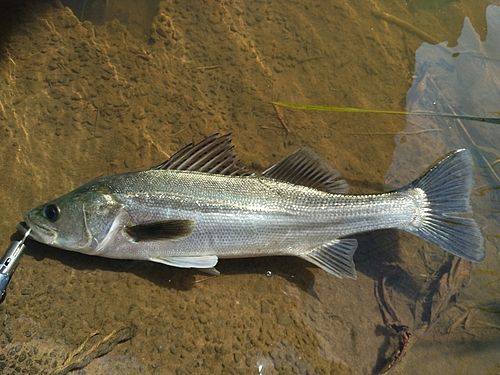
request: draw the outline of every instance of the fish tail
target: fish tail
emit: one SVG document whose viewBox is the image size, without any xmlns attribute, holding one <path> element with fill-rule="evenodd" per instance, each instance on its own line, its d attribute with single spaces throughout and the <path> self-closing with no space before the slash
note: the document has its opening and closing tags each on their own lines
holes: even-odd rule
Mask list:
<svg viewBox="0 0 500 375">
<path fill-rule="evenodd" d="M 434 165 L 424 174 L 405 188 L 407 192 L 418 198 L 419 208 L 411 225 L 402 229 L 413 233 L 439 246 L 448 252 L 469 261 L 478 262 L 484 259 L 484 241 L 478 225 L 473 218 L 463 215 L 471 212 L 470 198 L 473 181 L 473 163 L 471 153 L 465 149 L 460 149 L 452 152 Z"/>
</svg>

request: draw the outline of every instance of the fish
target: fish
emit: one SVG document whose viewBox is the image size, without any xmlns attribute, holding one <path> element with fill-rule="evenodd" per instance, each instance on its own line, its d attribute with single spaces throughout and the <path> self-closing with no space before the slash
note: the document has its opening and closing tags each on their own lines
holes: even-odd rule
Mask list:
<svg viewBox="0 0 500 375">
<path fill-rule="evenodd" d="M 340 174 L 309 148 L 302 148 L 260 173 L 250 170 L 237 159 L 230 134 L 222 135 L 214 134 L 195 144 L 191 143 L 178 151 L 168 160 L 149 169 L 100 177 L 27 212 L 24 219 L 34 240 L 50 246 L 86 254 L 116 259 L 145 260 L 182 268 L 193 268 L 217 273 L 216 266 L 220 258 L 243 258 L 269 256 L 297 256 L 340 278 L 357 278 L 353 257 L 357 244 L 354 235 L 375 230 L 393 228 L 412 233 L 454 255 L 473 262 L 484 260 L 484 241 L 479 227 L 472 215 L 470 201 L 473 178 L 473 161 L 470 151 L 463 149 L 452 151 L 410 184 L 394 191 L 372 194 L 348 194 L 349 186 Z"/>
</svg>

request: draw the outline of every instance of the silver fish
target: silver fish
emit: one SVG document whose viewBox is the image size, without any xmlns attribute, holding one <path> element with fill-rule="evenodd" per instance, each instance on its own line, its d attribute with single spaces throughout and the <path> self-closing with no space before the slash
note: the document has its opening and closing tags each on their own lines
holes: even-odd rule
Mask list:
<svg viewBox="0 0 500 375">
<path fill-rule="evenodd" d="M 471 212 L 469 201 L 472 184 L 472 157 L 465 148 L 452 152 L 416 180 L 405 187 L 388 193 L 368 195 L 346 195 L 348 185 L 339 174 L 308 149 L 302 149 L 260 174 L 251 173 L 236 160 L 229 135 L 222 136 L 214 135 L 197 144 L 184 147 L 167 161 L 149 170 L 115 175 L 96 179 L 62 196 L 29 211 L 25 217 L 32 239 L 55 247 L 109 258 L 147 260 L 184 268 L 214 269 L 219 258 L 231 258 L 288 255 L 300 257 L 339 277 L 356 278 L 353 256 L 357 241 L 347 237 L 357 233 L 387 228 L 395 228 L 413 233 L 457 256 L 476 262 L 484 258 L 483 238 L 476 222 L 463 214 Z"/>
</svg>

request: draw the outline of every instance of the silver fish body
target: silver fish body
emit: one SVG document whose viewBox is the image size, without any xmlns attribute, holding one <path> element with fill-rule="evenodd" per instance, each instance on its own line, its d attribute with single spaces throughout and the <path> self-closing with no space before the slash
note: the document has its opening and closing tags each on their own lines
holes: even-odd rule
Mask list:
<svg viewBox="0 0 500 375">
<path fill-rule="evenodd" d="M 150 260 L 180 267 L 209 268 L 215 266 L 218 258 L 229 258 L 286 255 L 299 256 L 340 277 L 355 277 L 352 258 L 356 245 L 355 240 L 345 238 L 357 233 L 386 228 L 397 228 L 417 234 L 458 256 L 477 261 L 484 256 L 481 235 L 474 220 L 452 216 L 469 210 L 470 178 L 470 155 L 462 150 L 454 153 L 415 182 L 400 190 L 388 193 L 368 195 L 350 195 L 336 193 L 336 188 L 322 190 L 272 178 L 280 172 L 260 175 L 229 175 L 196 171 L 161 168 L 100 178 L 29 212 L 25 218 L 35 240 L 70 250 L 112 258 Z M 286 165 L 288 180 L 297 181 L 292 175 L 301 174 L 293 163 Z M 47 213 L 47 207 L 57 211 L 57 218 L 53 223 L 46 219 L 56 211 Z M 309 173 L 308 185 L 314 186 L 318 179 Z M 446 183 L 452 176 L 460 186 Z M 311 161 L 312 168 L 321 169 Z"/>
<path fill-rule="evenodd" d="M 167 241 L 154 241 L 145 244 L 131 242 L 129 236 L 119 231 L 114 239 L 108 239 L 114 243 L 103 250 L 101 255 L 117 258 L 133 258 L 214 255 L 221 257 L 244 257 L 278 255 L 299 255 L 328 241 L 353 234 L 382 228 L 407 227 L 414 220 L 422 197 L 408 192 L 397 192 L 378 195 L 345 195 L 331 194 L 262 177 L 237 177 L 181 171 L 161 171 L 155 170 L 111 177 L 98 181 L 97 185 L 104 184 L 110 189 L 109 200 L 115 201 L 120 207 L 118 228 L 138 222 L 155 222 L 165 220 L 190 220 L 194 223 L 191 235 L 183 238 Z"/>
</svg>

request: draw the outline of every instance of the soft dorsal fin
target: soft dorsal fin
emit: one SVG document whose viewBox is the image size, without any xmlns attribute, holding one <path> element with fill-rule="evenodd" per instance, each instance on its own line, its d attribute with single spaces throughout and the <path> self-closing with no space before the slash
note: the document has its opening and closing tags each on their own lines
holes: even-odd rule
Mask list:
<svg viewBox="0 0 500 375">
<path fill-rule="evenodd" d="M 349 188 L 347 182 L 341 178 L 340 174 L 321 159 L 318 155 L 308 148 L 303 148 L 264 171 L 262 175 L 266 177 L 284 181 L 313 188 L 331 193 L 346 193 Z"/>
<path fill-rule="evenodd" d="M 231 133 L 221 136 L 215 134 L 208 137 L 196 144 L 191 143 L 178 151 L 168 160 L 152 168 L 153 169 L 194 171 L 235 176 L 250 175 L 253 173 L 248 170 L 238 161 L 234 152 L 234 147 L 231 143 Z"/>
</svg>

